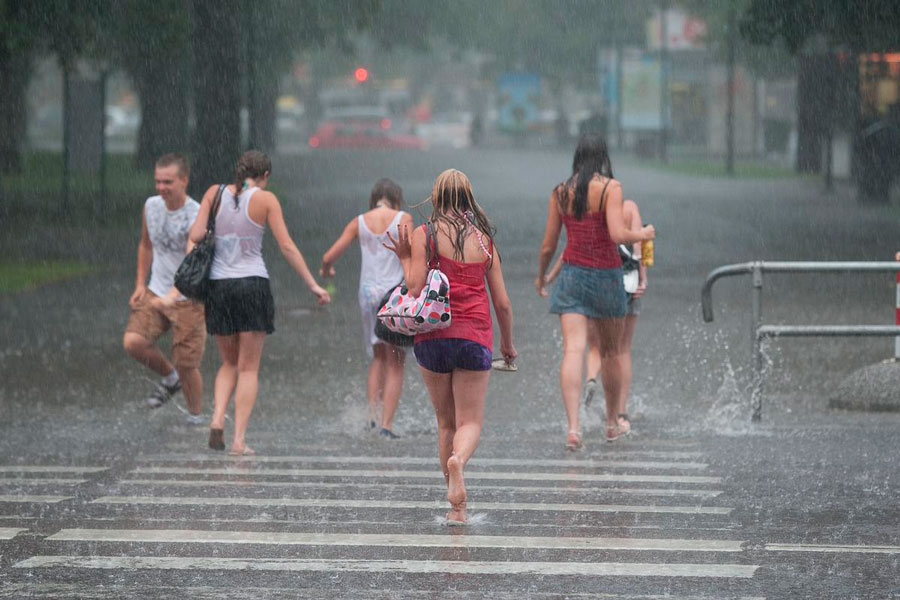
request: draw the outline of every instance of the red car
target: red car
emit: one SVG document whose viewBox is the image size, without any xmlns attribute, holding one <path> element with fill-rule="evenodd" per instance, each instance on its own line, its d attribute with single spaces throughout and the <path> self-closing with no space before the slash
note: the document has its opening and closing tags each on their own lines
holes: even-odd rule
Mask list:
<svg viewBox="0 0 900 600">
<path fill-rule="evenodd" d="M 337 148 L 370 149 L 395 148 L 423 149 L 423 141 L 415 135 L 398 133 L 391 130 L 391 119 L 384 118 L 379 121 L 325 121 L 308 140 L 309 146 L 313 148 Z"/>
</svg>

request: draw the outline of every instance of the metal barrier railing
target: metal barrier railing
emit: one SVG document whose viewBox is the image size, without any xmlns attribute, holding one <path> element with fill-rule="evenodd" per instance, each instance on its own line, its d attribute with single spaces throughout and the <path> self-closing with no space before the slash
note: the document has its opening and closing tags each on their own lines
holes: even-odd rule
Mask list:
<svg viewBox="0 0 900 600">
<path fill-rule="evenodd" d="M 713 322 L 712 286 L 719 278 L 738 275 L 752 275 L 753 294 L 752 299 L 752 364 L 753 370 L 751 399 L 752 421 L 760 421 L 762 416 L 762 340 L 771 337 L 805 337 L 809 336 L 830 337 L 849 336 L 853 337 L 868 336 L 897 337 L 895 358 L 900 359 L 900 322 L 895 326 L 875 325 L 805 325 L 801 326 L 781 325 L 762 325 L 762 302 L 763 272 L 790 273 L 828 272 L 832 273 L 849 272 L 857 273 L 870 272 L 894 272 L 898 274 L 898 308 L 900 304 L 900 262 L 775 262 L 756 261 L 745 263 L 726 265 L 715 269 L 708 274 L 701 293 L 702 314 L 705 322 Z M 900 307 L 896 314 L 900 320 Z"/>
</svg>

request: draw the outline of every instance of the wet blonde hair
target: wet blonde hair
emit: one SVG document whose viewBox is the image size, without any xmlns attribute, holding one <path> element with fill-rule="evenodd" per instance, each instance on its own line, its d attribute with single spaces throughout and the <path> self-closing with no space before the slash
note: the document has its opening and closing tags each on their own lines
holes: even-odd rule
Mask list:
<svg viewBox="0 0 900 600">
<path fill-rule="evenodd" d="M 454 241 L 454 259 L 463 260 L 467 226 L 472 225 L 491 241 L 489 247 L 493 247 L 493 237 L 495 230 L 476 201 L 468 178 L 462 171 L 452 168 L 444 171 L 435 179 L 431 195 L 432 209 L 431 221 L 436 224 L 442 222 L 447 225 L 449 237 Z"/>
</svg>

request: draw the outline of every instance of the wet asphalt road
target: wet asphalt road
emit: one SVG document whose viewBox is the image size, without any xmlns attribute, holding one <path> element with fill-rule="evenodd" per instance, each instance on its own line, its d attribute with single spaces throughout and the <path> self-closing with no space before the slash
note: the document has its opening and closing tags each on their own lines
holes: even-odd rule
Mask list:
<svg viewBox="0 0 900 600">
<path fill-rule="evenodd" d="M 411 359 L 396 427 L 404 439 L 388 444 L 363 433 L 365 362 L 355 304 L 359 257 L 354 248 L 339 262 L 335 305 L 320 310 L 268 241 L 267 254 L 277 303 L 276 332 L 266 343 L 259 400 L 247 438 L 262 458 L 236 461 L 205 451 L 205 427 L 183 425 L 183 400 L 152 412 L 141 405 L 152 381 L 120 351 L 133 275 L 137 232 L 31 225 L 25 233 L 3 226 L 3 253 L 80 257 L 101 267 L 93 276 L 0 298 L 0 597 L 89 598 L 244 598 L 617 597 L 732 598 L 900 598 L 899 417 L 828 411 L 829 394 L 848 372 L 891 355 L 888 340 L 784 340 L 770 345 L 764 423 L 748 424 L 749 278 L 721 281 L 714 290 L 716 322 L 701 323 L 698 292 L 706 273 L 716 265 L 753 260 L 887 260 L 900 245 L 897 207 L 858 207 L 847 189 L 824 195 L 819 181 L 806 179 L 728 181 L 659 173 L 613 157 L 617 175 L 657 231 L 657 258 L 635 340 L 634 436 L 617 444 L 602 443 L 597 412 L 586 414 L 586 450 L 574 456 L 563 452 L 565 426 L 555 373 L 561 349 L 558 327 L 531 286 L 550 188 L 567 173 L 570 153 L 536 149 L 441 153 L 346 153 L 279 158 L 273 179 L 293 235 L 313 265 L 348 220 L 364 208 L 372 182 L 384 175 L 399 181 L 410 204 L 425 198 L 438 171 L 453 165 L 470 175 L 477 197 L 498 227 L 497 240 L 515 311 L 519 373 L 495 373 L 490 387 L 483 442 L 470 467 L 471 526 L 449 529 L 444 524 L 431 407 Z M 765 281 L 764 321 L 780 323 L 891 323 L 894 286 L 885 276 L 773 277 Z M 210 342 L 203 367 L 210 383 L 217 356 Z"/>
</svg>

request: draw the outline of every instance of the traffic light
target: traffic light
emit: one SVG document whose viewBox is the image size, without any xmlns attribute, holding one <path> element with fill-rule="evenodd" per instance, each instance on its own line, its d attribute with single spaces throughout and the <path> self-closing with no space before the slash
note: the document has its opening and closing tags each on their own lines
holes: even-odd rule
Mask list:
<svg viewBox="0 0 900 600">
<path fill-rule="evenodd" d="M 361 83 L 367 81 L 369 76 L 369 73 L 367 69 L 363 67 L 359 67 L 354 71 L 354 76 L 357 81 Z"/>
</svg>

